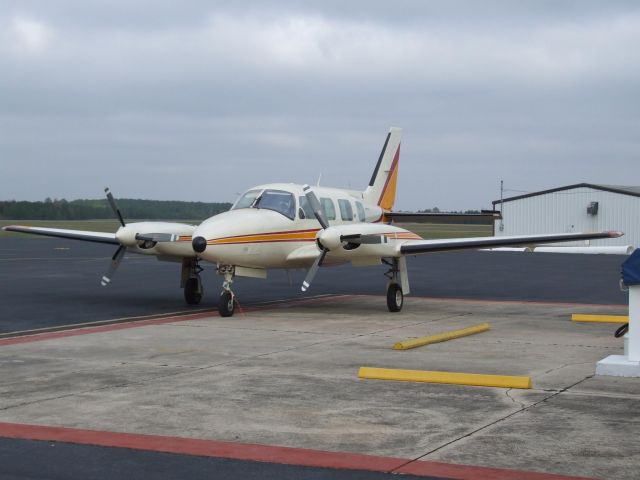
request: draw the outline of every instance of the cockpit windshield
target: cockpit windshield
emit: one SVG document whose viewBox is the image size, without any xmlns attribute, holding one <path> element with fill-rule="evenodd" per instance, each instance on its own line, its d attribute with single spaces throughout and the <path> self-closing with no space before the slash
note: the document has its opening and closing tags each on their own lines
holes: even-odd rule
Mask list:
<svg viewBox="0 0 640 480">
<path fill-rule="evenodd" d="M 262 190 L 257 189 L 255 190 L 249 190 L 243 195 L 239 198 L 231 209 L 232 210 L 246 208 L 250 208 Z"/>
<path fill-rule="evenodd" d="M 251 190 L 245 193 L 236 203 L 232 208 L 232 210 L 244 208 L 252 208 L 267 209 L 275 211 L 293 220 L 295 216 L 295 199 L 292 193 L 280 190 L 274 190 L 268 189 L 263 191 L 259 190 Z"/>
</svg>

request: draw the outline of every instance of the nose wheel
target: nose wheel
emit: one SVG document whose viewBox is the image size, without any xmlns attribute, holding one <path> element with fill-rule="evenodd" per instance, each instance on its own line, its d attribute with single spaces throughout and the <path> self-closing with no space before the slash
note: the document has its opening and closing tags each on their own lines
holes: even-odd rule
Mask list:
<svg viewBox="0 0 640 480">
<path fill-rule="evenodd" d="M 230 317 L 234 314 L 237 303 L 235 296 L 231 289 L 235 271 L 234 266 L 222 265 L 218 267 L 218 273 L 224 276 L 223 289 L 218 302 L 218 309 L 221 317 Z"/>
<path fill-rule="evenodd" d="M 223 291 L 220 296 L 218 306 L 219 313 L 221 317 L 230 317 L 234 314 L 236 303 L 235 299 L 235 295 L 230 291 Z"/>
</svg>

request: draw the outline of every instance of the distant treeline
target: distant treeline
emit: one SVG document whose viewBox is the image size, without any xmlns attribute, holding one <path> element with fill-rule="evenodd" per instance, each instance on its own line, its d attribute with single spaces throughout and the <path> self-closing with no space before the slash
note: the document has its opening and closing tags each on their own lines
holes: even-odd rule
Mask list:
<svg viewBox="0 0 640 480">
<path fill-rule="evenodd" d="M 70 201 L 47 198 L 44 202 L 14 201 L 0 201 L 0 219 L 13 220 L 80 220 L 116 218 L 106 199 L 83 199 Z M 206 218 L 227 210 L 231 207 L 231 203 L 215 203 L 126 199 L 117 199 L 118 206 L 125 220 L 131 219 L 168 220 L 194 220 Z"/>
</svg>

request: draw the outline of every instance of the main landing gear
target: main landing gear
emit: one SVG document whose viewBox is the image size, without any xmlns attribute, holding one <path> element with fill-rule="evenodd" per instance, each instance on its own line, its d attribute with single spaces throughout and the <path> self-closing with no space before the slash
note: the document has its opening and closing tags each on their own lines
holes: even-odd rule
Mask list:
<svg viewBox="0 0 640 480">
<path fill-rule="evenodd" d="M 196 305 L 200 303 L 203 295 L 203 289 L 200 274 L 203 270 L 199 265 L 197 258 L 184 258 L 182 265 L 181 285 L 184 290 L 184 298 L 188 305 Z"/>
<path fill-rule="evenodd" d="M 234 313 L 237 302 L 234 294 L 231 289 L 231 287 L 235 273 L 235 267 L 228 265 L 218 265 L 218 274 L 223 275 L 224 276 L 223 289 L 219 299 L 218 306 L 219 313 L 221 317 L 231 317 Z"/>
<path fill-rule="evenodd" d="M 389 270 L 384 274 L 389 280 L 386 297 L 388 310 L 391 312 L 397 312 L 401 311 L 403 304 L 403 299 L 404 295 L 402 286 L 403 284 L 403 276 L 406 280 L 406 262 L 404 258 L 392 258 L 389 260 L 382 259 L 383 263 L 389 266 Z M 408 288 L 408 282 L 405 281 L 406 287 L 406 293 L 409 293 Z"/>
<path fill-rule="evenodd" d="M 398 312 L 402 309 L 403 303 L 403 295 L 402 288 L 396 283 L 389 283 L 387 290 L 387 305 L 390 312 Z"/>
</svg>

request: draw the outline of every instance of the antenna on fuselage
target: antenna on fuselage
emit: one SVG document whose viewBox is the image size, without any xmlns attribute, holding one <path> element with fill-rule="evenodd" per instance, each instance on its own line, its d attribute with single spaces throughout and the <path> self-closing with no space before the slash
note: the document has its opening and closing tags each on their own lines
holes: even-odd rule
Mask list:
<svg viewBox="0 0 640 480">
<path fill-rule="evenodd" d="M 316 186 L 318 186 L 319 188 L 321 180 L 322 176 L 322 173 L 320 173 L 318 178 Z"/>
</svg>

